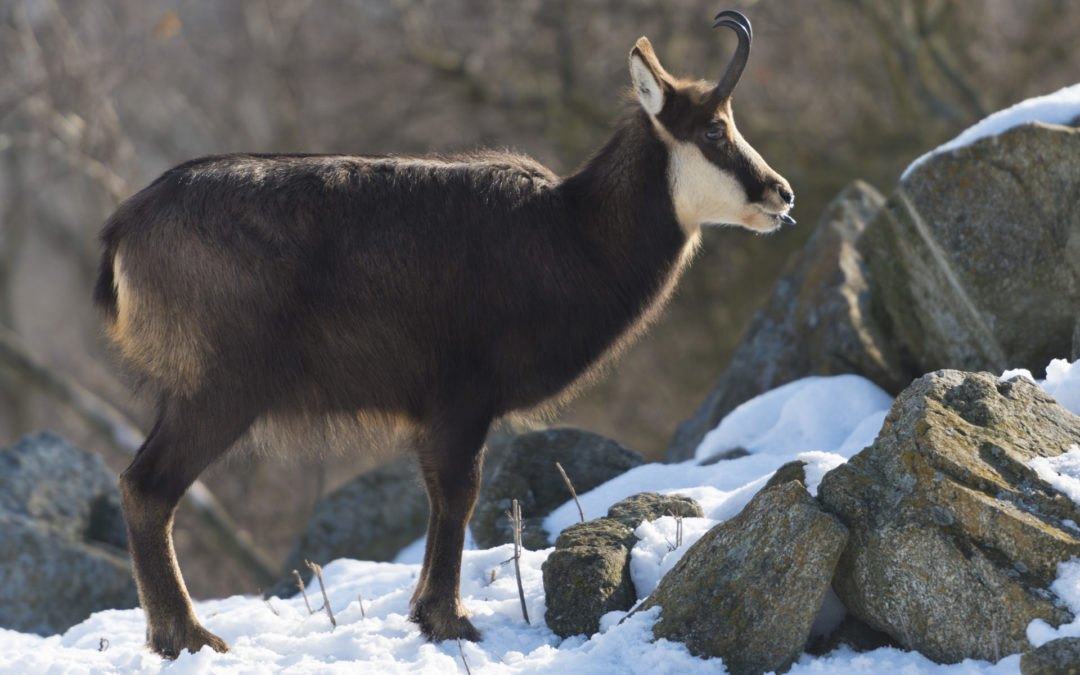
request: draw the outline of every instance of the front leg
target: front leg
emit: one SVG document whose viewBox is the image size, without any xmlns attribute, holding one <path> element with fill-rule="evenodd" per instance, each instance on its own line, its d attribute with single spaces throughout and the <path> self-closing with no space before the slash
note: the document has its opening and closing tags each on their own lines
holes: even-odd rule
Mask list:
<svg viewBox="0 0 1080 675">
<path fill-rule="evenodd" d="M 410 620 L 418 624 L 423 635 L 430 640 L 463 639 L 479 642 L 481 635 L 468 619 L 469 614 L 460 601 L 459 589 L 462 552 L 466 528 L 478 495 L 482 469 L 483 443 L 490 422 L 490 418 L 469 427 L 439 425 L 437 433 L 425 432 L 418 443 L 418 457 L 429 501 L 429 518 L 424 560 L 420 578 L 410 604 Z"/>
</svg>

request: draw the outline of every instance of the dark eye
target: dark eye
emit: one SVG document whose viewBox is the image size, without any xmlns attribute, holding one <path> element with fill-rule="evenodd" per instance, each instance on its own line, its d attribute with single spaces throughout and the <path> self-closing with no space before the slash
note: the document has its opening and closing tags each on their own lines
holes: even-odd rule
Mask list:
<svg viewBox="0 0 1080 675">
<path fill-rule="evenodd" d="M 709 142 L 716 142 L 726 138 L 726 126 L 722 123 L 715 123 L 706 128 L 703 135 Z"/>
</svg>

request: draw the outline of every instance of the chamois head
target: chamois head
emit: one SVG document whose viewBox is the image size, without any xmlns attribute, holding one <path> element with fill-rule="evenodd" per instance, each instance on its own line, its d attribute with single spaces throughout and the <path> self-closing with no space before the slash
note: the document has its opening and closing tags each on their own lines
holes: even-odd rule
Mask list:
<svg viewBox="0 0 1080 675">
<path fill-rule="evenodd" d="M 668 173 L 672 198 L 680 225 L 690 234 L 704 224 L 736 224 L 758 232 L 769 232 L 784 224 L 796 222 L 788 214 L 795 200 L 788 181 L 772 169 L 738 131 L 731 108 L 732 92 L 742 73 L 749 55 L 752 33 L 749 21 L 740 13 L 729 10 L 718 13 L 714 27 L 727 26 L 738 36 L 738 46 L 722 78 L 715 85 L 702 81 L 687 81 L 671 76 L 659 62 L 647 37 L 640 38 L 630 53 L 630 69 L 636 96 L 660 138 L 670 151 Z"/>
</svg>

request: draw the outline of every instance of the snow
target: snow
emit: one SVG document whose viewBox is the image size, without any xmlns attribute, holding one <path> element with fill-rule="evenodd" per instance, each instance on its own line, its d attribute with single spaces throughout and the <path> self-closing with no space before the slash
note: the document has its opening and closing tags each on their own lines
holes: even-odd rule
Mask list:
<svg viewBox="0 0 1080 675">
<path fill-rule="evenodd" d="M 681 643 L 652 639 L 657 609 L 628 616 L 624 611 L 603 616 L 598 634 L 560 640 L 544 623 L 545 602 L 541 566 L 552 549 L 522 552 L 521 573 L 531 626 L 522 616 L 509 546 L 464 551 L 461 594 L 484 638 L 481 643 L 427 643 L 407 617 L 409 599 L 419 571 L 422 541 L 407 548 L 393 564 L 340 559 L 325 566 L 323 574 L 337 627 L 322 610 L 309 614 L 302 597 L 263 599 L 246 596 L 196 602 L 196 612 L 206 627 L 232 645 L 230 653 L 184 653 L 174 662 L 163 661 L 144 648 L 145 624 L 141 609 L 100 611 L 61 635 L 44 637 L 0 629 L 0 673 L 108 673 L 112 672 L 225 673 L 465 673 L 464 656 L 472 673 L 724 673 L 722 660 L 694 658 Z M 628 495 L 647 490 L 690 495 L 701 503 L 706 517 L 682 519 L 680 543 L 678 522 L 672 516 L 639 525 L 631 560 L 631 576 L 641 598 L 651 592 L 689 546 L 714 525 L 736 514 L 782 464 L 798 459 L 806 462 L 807 486 L 815 491 L 823 475 L 872 442 L 893 399 L 863 377 L 846 376 L 807 378 L 770 391 L 736 408 L 703 440 L 694 460 L 674 465 L 652 464 L 639 467 L 580 496 L 587 519 L 603 516 L 610 505 Z M 1018 673 L 1019 654 L 993 664 L 975 660 L 942 667 L 918 654 L 889 648 L 858 654 L 845 647 L 820 657 L 801 656 L 790 673 Z M 1054 361 L 1040 385 L 1074 412 L 1080 413 L 1080 362 Z M 1073 498 L 1080 498 L 1080 447 L 1060 457 L 1033 462 L 1033 469 Z M 1080 560 L 1062 563 L 1052 590 L 1080 616 Z M 1080 620 L 1056 629 L 1038 620 L 1028 627 L 1029 640 L 1036 646 L 1061 635 L 1080 635 Z M 831 593 L 814 627 L 825 634 L 843 618 L 845 609 Z M 544 525 L 552 533 L 578 521 L 577 509 L 570 501 L 549 516 Z M 702 465 L 710 456 L 739 446 L 749 453 L 743 457 Z M 321 607 L 321 594 L 313 588 L 310 602 Z M 1031 376 L 1024 371 L 1007 371 L 1002 377 Z"/>
<path fill-rule="evenodd" d="M 935 155 L 968 145 L 979 139 L 1000 134 L 1016 126 L 1035 121 L 1051 124 L 1066 124 L 1080 116 L 1080 83 L 1060 89 L 1053 93 L 1025 100 L 1005 109 L 995 112 L 964 131 L 953 139 L 914 160 L 901 175 L 901 180 L 906 180 L 915 168 Z"/>
<path fill-rule="evenodd" d="M 1029 466 L 1034 469 L 1039 477 L 1064 494 L 1075 502 L 1080 503 L 1080 446 L 1074 444 L 1066 453 L 1053 457 L 1038 457 L 1029 462 Z"/>
<path fill-rule="evenodd" d="M 1036 646 L 1040 646 L 1051 640 L 1063 637 L 1075 637 L 1080 636 L 1080 612 L 1076 612 L 1080 606 L 1080 561 L 1075 559 L 1058 564 L 1058 577 L 1050 589 L 1066 603 L 1078 618 L 1068 624 L 1064 624 L 1056 629 L 1041 619 L 1037 619 L 1031 622 L 1027 629 L 1027 635 L 1029 642 Z"/>
</svg>

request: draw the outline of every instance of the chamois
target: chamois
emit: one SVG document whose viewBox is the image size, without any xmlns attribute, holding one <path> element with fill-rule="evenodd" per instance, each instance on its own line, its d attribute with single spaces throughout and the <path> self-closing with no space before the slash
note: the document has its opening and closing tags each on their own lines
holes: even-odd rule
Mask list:
<svg viewBox="0 0 1080 675">
<path fill-rule="evenodd" d="M 716 15 L 716 24 L 735 31 L 739 44 L 718 84 L 677 79 L 664 70 L 645 36 L 630 51 L 629 68 L 637 103 L 604 146 L 569 177 L 560 177 L 527 157 L 499 152 L 427 157 L 272 154 L 236 154 L 193 159 L 170 170 L 123 203 L 103 226 L 103 254 L 93 296 L 124 364 L 156 404 L 156 423 L 119 481 L 135 580 L 147 620 L 147 646 L 168 658 L 207 646 L 226 652 L 226 643 L 199 625 L 177 563 L 172 542 L 173 514 L 179 499 L 201 472 L 238 442 L 296 429 L 343 428 L 375 422 L 402 430 L 420 467 L 431 508 L 423 566 L 410 606 L 410 617 L 429 640 L 481 639 L 459 599 L 461 550 L 480 482 L 484 439 L 494 419 L 561 400 L 656 315 L 696 248 L 702 224 L 734 224 L 762 233 L 793 222 L 791 188 L 738 133 L 730 97 L 750 54 L 751 23 L 736 11 Z"/>
</svg>

